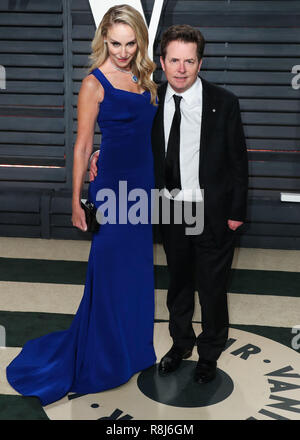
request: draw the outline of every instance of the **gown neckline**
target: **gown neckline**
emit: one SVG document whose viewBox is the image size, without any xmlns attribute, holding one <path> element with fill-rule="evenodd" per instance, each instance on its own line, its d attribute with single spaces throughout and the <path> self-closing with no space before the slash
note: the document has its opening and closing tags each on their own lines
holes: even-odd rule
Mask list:
<svg viewBox="0 0 300 440">
<path fill-rule="evenodd" d="M 140 93 L 132 92 L 124 89 L 120 89 L 113 86 L 113 85 L 104 74 L 100 69 L 101 68 L 96 68 L 105 79 L 110 85 L 113 89 L 119 91 L 129 93 L 136 95 L 143 96 L 147 91 L 146 89 L 144 92 Z"/>
</svg>

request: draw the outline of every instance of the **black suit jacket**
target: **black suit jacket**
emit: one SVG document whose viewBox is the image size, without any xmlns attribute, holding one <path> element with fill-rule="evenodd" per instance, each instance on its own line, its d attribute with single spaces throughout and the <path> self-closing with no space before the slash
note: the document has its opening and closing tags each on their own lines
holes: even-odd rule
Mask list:
<svg viewBox="0 0 300 440">
<path fill-rule="evenodd" d="M 203 87 L 202 121 L 201 125 L 199 178 L 200 188 L 204 190 L 204 204 L 205 220 L 209 223 L 218 243 L 221 244 L 228 231 L 227 220 L 245 221 L 246 215 L 248 179 L 248 165 L 247 152 L 238 99 L 234 94 L 201 78 Z M 163 83 L 158 90 L 159 107 L 154 120 L 152 131 L 152 142 L 156 188 L 161 189 L 165 187 L 164 167 L 165 159 L 164 112 L 164 101 L 167 87 L 167 83 Z"/>
</svg>

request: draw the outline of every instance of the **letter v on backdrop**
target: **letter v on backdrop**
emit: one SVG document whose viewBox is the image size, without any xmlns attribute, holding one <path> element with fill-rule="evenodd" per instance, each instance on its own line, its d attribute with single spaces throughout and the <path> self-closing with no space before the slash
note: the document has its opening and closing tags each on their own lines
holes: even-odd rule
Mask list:
<svg viewBox="0 0 300 440">
<path fill-rule="evenodd" d="M 142 15 L 146 23 L 146 21 L 142 5 L 140 0 L 125 0 L 121 1 L 111 0 L 89 0 L 90 5 L 94 20 L 97 28 L 100 22 L 101 22 L 102 18 L 109 8 L 113 6 L 123 4 L 127 4 L 133 7 L 139 11 Z M 149 55 L 152 60 L 153 58 L 153 48 L 154 42 L 156 35 L 160 17 L 164 2 L 164 0 L 154 0 L 154 4 L 150 23 L 148 31 L 149 31 Z"/>
</svg>

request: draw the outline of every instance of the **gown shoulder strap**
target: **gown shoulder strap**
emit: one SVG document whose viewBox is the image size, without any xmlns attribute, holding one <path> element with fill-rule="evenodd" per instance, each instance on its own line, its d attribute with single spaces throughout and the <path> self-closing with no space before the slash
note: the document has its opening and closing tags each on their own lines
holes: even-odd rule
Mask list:
<svg viewBox="0 0 300 440">
<path fill-rule="evenodd" d="M 92 74 L 99 80 L 105 91 L 106 90 L 111 89 L 112 87 L 111 83 L 110 83 L 102 72 L 97 68 L 96 68 L 89 73 Z"/>
</svg>

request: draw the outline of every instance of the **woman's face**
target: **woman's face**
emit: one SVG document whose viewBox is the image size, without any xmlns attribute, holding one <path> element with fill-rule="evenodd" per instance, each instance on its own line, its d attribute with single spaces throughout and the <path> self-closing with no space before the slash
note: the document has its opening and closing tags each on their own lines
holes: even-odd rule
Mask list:
<svg viewBox="0 0 300 440">
<path fill-rule="evenodd" d="M 138 48 L 135 33 L 129 25 L 121 23 L 115 23 L 108 29 L 106 38 L 109 56 L 114 65 L 122 69 L 126 69 L 130 70 L 130 65 L 136 53 Z"/>
</svg>

